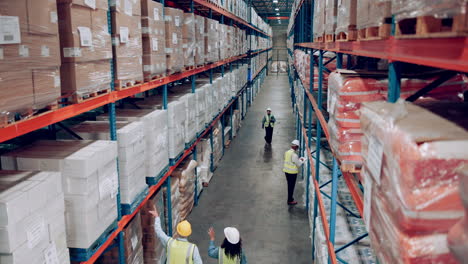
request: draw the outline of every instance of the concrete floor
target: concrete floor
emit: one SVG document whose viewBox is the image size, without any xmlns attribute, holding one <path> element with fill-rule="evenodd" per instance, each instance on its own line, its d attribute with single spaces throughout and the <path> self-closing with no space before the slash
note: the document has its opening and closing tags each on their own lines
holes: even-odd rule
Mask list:
<svg viewBox="0 0 468 264">
<path fill-rule="evenodd" d="M 248 111 L 238 135 L 226 151 L 223 159 L 215 172 L 209 187 L 204 189 L 198 206 L 196 206 L 188 219 L 192 223 L 193 233 L 190 240 L 198 245 L 204 263 L 217 263 L 217 261 L 208 257 L 207 252 L 209 240 L 207 230 L 211 225 L 215 228 L 217 246 L 224 240 L 223 228 L 227 226 L 234 226 L 239 229 L 243 240 L 243 247 L 249 263 L 273 263 L 292 264 L 311 263 L 310 229 L 304 204 L 303 189 L 300 175 L 296 186 L 295 199 L 300 202 L 297 206 L 291 207 L 287 205 L 287 195 L 286 180 L 282 169 L 284 153 L 295 136 L 295 122 L 290 103 L 290 93 L 287 75 L 276 76 L 272 74 L 266 78 L 261 91 Z M 261 121 L 267 107 L 271 107 L 277 120 L 274 132 L 271 148 L 266 147 L 264 141 L 264 132 L 261 128 Z"/>
</svg>

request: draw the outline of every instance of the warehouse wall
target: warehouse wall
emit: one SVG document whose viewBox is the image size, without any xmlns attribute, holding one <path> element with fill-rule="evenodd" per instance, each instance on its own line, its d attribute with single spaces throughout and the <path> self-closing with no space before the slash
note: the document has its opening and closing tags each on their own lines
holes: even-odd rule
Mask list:
<svg viewBox="0 0 468 264">
<path fill-rule="evenodd" d="M 285 61 L 287 60 L 287 48 L 286 44 L 287 36 L 287 21 L 282 20 L 282 24 L 278 24 L 276 21 L 272 21 L 270 25 L 272 26 L 273 34 L 273 54 L 272 61 L 278 61 L 276 60 Z"/>
</svg>

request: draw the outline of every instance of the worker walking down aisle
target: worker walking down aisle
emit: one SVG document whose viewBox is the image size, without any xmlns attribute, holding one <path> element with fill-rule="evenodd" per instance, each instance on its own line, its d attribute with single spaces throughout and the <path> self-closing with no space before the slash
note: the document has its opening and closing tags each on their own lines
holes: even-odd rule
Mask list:
<svg viewBox="0 0 468 264">
<path fill-rule="evenodd" d="M 218 263 L 218 259 L 211 258 L 208 254 L 210 240 L 205 232 L 212 226 L 216 230 L 222 231 L 226 227 L 236 227 L 242 236 L 242 250 L 247 258 L 248 263 L 279 263 L 310 264 L 311 248 L 309 221 L 305 207 L 304 182 L 299 175 L 293 196 L 299 203 L 295 206 L 288 206 L 285 201 L 287 196 L 286 180 L 283 172 L 284 158 L 284 152 L 289 148 L 292 139 L 296 138 L 295 117 L 291 109 L 290 90 L 287 74 L 276 76 L 267 76 L 258 94 L 247 111 L 237 135 L 225 150 L 224 156 L 214 173 L 208 188 L 203 189 L 198 203 L 188 218 L 193 227 L 193 233 L 190 237 L 191 242 L 197 243 L 204 263 L 213 264 Z M 273 113 L 276 120 L 274 132 L 276 137 L 267 148 L 263 142 L 265 134 L 263 130 L 259 129 L 259 123 L 265 115 L 265 109 L 274 104 Z M 215 245 L 221 245 L 225 236 L 220 234 L 215 237 Z"/>
<path fill-rule="evenodd" d="M 303 157 L 299 158 L 296 152 L 297 152 L 300 144 L 298 140 L 294 140 L 291 144 L 291 149 L 285 152 L 284 157 L 284 162 L 283 171 L 286 177 L 288 189 L 288 196 L 287 203 L 290 205 L 296 205 L 298 201 L 295 201 L 293 196 L 299 170 L 305 160 Z"/>
<path fill-rule="evenodd" d="M 271 113 L 271 108 L 267 108 L 266 112 L 268 113 L 263 117 L 262 122 L 262 128 L 266 129 L 265 130 L 265 136 L 264 138 L 267 144 L 271 144 L 272 140 L 274 126 L 276 121 L 275 117 Z"/>
</svg>

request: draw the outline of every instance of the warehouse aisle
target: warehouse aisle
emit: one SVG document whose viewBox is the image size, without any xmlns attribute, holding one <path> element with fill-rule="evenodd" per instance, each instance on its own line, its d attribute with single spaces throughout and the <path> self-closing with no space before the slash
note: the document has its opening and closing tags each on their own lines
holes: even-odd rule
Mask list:
<svg viewBox="0 0 468 264">
<path fill-rule="evenodd" d="M 295 122 L 290 103 L 290 95 L 287 75 L 276 76 L 276 74 L 267 77 L 259 94 L 248 111 L 238 135 L 231 144 L 214 175 L 209 187 L 204 189 L 198 206 L 194 208 L 189 218 L 193 229 L 192 241 L 198 244 L 204 263 L 217 263 L 215 259 L 208 258 L 207 253 L 209 238 L 206 232 L 211 225 L 215 228 L 217 246 L 221 243 L 224 237 L 223 230 L 225 226 L 234 226 L 239 228 L 243 241 L 243 245 L 249 263 L 291 263 L 298 264 L 311 262 L 310 229 L 304 205 L 303 190 L 299 176 L 294 198 L 300 202 L 297 207 L 289 207 L 286 203 L 287 197 L 286 180 L 282 171 L 283 155 L 288 148 L 290 143 L 295 137 Z M 261 121 L 267 107 L 271 107 L 277 120 L 271 149 L 265 147 L 264 138 L 264 132 L 261 128 Z"/>
</svg>

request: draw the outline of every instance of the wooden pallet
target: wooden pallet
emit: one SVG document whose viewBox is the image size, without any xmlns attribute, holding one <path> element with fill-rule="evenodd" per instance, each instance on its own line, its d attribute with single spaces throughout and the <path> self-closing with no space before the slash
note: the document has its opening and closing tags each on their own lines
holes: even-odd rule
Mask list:
<svg viewBox="0 0 468 264">
<path fill-rule="evenodd" d="M 143 80 L 115 80 L 115 90 L 120 91 L 136 85 L 142 84 L 143 82 Z"/>
<path fill-rule="evenodd" d="M 341 164 L 341 171 L 344 173 L 360 173 L 361 171 L 361 167 L 356 165 L 357 164 Z"/>
<path fill-rule="evenodd" d="M 358 34 L 357 30 L 355 26 L 349 26 L 347 30 L 342 32 L 337 33 L 335 36 L 336 41 L 339 42 L 352 41 L 356 41 L 358 36 Z"/>
<path fill-rule="evenodd" d="M 184 71 L 187 71 L 192 70 L 196 68 L 196 66 L 192 66 L 194 65 L 190 66 L 186 66 L 184 67 Z"/>
<path fill-rule="evenodd" d="M 75 104 L 80 103 L 86 100 L 93 98 L 109 93 L 112 90 L 108 89 L 105 89 L 103 90 L 90 93 L 80 94 L 74 94 L 69 97 L 69 100 L 70 102 Z"/>
<path fill-rule="evenodd" d="M 314 42 L 324 42 L 325 38 L 323 34 L 322 36 L 321 36 L 314 38 Z"/>
<path fill-rule="evenodd" d="M 422 16 L 408 19 L 404 19 L 398 22 L 396 26 L 395 37 L 398 38 L 436 38 L 453 37 L 468 36 L 468 14 L 460 14 L 450 18 L 438 18 L 431 16 Z M 465 9 L 468 8 L 468 3 L 467 5 Z"/>
<path fill-rule="evenodd" d="M 333 34 L 325 34 L 325 42 L 334 42 L 335 40 L 335 35 Z"/>
<path fill-rule="evenodd" d="M 361 41 L 380 40 L 389 38 L 391 34 L 391 24 L 382 24 L 381 26 L 371 27 L 365 28 L 358 30 L 358 40 Z"/>
<path fill-rule="evenodd" d="M 20 121 L 26 119 L 42 114 L 46 112 L 53 111 L 59 108 L 59 103 L 55 101 L 43 107 L 42 108 L 34 109 L 31 107 L 26 109 L 15 111 L 10 111 L 8 115 L 0 113 L 0 128 L 2 128 L 11 124 L 15 123 L 16 121 Z M 15 119 L 14 121 L 10 120 L 12 117 Z"/>
<path fill-rule="evenodd" d="M 159 79 L 164 78 L 166 75 L 164 73 L 160 73 L 160 74 L 149 75 L 144 77 L 144 81 L 147 82 L 153 81 Z"/>
</svg>

